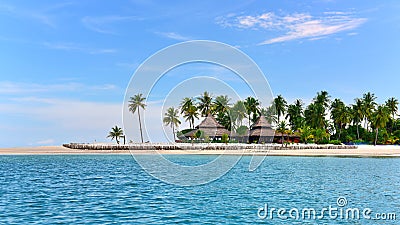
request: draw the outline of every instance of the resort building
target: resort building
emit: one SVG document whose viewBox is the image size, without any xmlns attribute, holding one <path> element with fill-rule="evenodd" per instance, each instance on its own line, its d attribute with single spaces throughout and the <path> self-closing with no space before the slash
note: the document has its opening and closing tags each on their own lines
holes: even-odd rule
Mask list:
<svg viewBox="0 0 400 225">
<path fill-rule="evenodd" d="M 223 126 L 217 122 L 213 116 L 209 114 L 200 124 L 195 127 L 196 129 L 184 134 L 185 138 L 192 139 L 197 131 L 200 130 L 204 133 L 204 137 L 207 137 L 211 139 L 209 140 L 221 140 L 223 134 L 228 134 L 230 137 L 231 131 L 228 130 Z"/>
<path fill-rule="evenodd" d="M 253 125 L 251 126 L 249 134 L 249 143 L 272 143 L 274 139 L 275 131 L 265 117 L 266 116 L 261 115 Z"/>
</svg>

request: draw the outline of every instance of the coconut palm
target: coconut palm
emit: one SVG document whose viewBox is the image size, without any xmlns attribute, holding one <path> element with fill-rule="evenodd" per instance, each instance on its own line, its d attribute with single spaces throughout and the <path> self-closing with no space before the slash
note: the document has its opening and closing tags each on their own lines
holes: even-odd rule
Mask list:
<svg viewBox="0 0 400 225">
<path fill-rule="evenodd" d="M 285 121 L 281 121 L 278 125 L 277 130 L 277 132 L 281 133 L 281 136 L 282 148 L 284 144 L 284 134 L 286 134 L 287 130 L 287 125 Z"/>
<path fill-rule="evenodd" d="M 260 102 L 256 99 L 253 97 L 250 96 L 246 98 L 244 102 L 244 107 L 245 105 L 248 121 L 249 127 L 250 129 L 251 123 L 251 122 L 255 122 L 260 112 L 259 105 L 260 107 Z"/>
<path fill-rule="evenodd" d="M 107 138 L 111 138 L 111 140 L 114 140 L 115 139 L 117 144 L 121 143 L 119 141 L 120 136 L 121 137 L 123 137 L 123 132 L 122 128 L 117 127 L 119 126 L 114 126 L 116 127 L 113 127 L 111 131 L 110 131 L 108 136 L 107 137 Z"/>
<path fill-rule="evenodd" d="M 390 112 L 392 121 L 393 121 L 391 129 L 393 133 L 394 127 L 395 116 L 398 110 L 398 106 L 399 102 L 396 98 L 393 97 L 389 99 L 385 102 L 385 104 L 389 111 Z"/>
<path fill-rule="evenodd" d="M 361 99 L 357 98 L 356 100 L 355 98 L 355 103 L 356 104 L 352 105 L 352 116 L 353 124 L 356 125 L 357 134 L 357 138 L 359 141 L 360 137 L 359 130 L 359 125 L 363 118 L 363 102 Z"/>
<path fill-rule="evenodd" d="M 373 126 L 376 130 L 376 132 L 374 144 L 375 146 L 377 143 L 378 136 L 379 130 L 380 128 L 384 128 L 388 122 L 390 117 L 390 113 L 388 108 L 384 105 L 379 105 L 376 111 L 372 113 L 372 124 Z"/>
<path fill-rule="evenodd" d="M 199 115 L 197 107 L 195 105 L 191 105 L 184 113 L 183 117 L 184 117 L 186 122 L 187 120 L 191 129 L 194 129 L 194 122 L 195 118 L 198 119 L 199 119 Z"/>
<path fill-rule="evenodd" d="M 298 134 L 300 137 L 302 142 L 304 142 L 306 144 L 309 142 L 307 141 L 313 137 L 312 133 L 313 133 L 312 129 L 308 126 L 304 126 L 304 127 L 298 129 Z"/>
<path fill-rule="evenodd" d="M 325 110 L 329 107 L 330 99 L 330 97 L 327 91 L 320 91 L 322 92 L 318 92 L 316 97 L 314 99 L 314 103 L 318 105 L 321 105 L 323 107 L 324 111 L 325 114 Z"/>
<path fill-rule="evenodd" d="M 375 110 L 376 102 L 375 103 L 376 98 L 375 95 L 369 92 L 363 95 L 363 97 L 362 102 L 363 100 L 363 107 L 364 121 L 364 125 L 367 130 L 368 127 L 368 122 L 371 123 L 373 111 Z"/>
<path fill-rule="evenodd" d="M 186 119 L 184 120 L 189 122 L 189 126 L 190 128 L 194 127 L 194 118 L 197 118 L 198 120 L 198 116 L 197 107 L 195 106 L 193 98 L 186 97 L 181 101 L 180 106 L 180 111 L 183 116 Z"/>
<path fill-rule="evenodd" d="M 326 128 L 327 124 L 327 122 L 325 118 L 326 115 L 325 110 L 322 104 L 310 103 L 304 112 L 305 121 L 307 125 L 308 125 L 312 128 L 316 129 L 321 128 Z"/>
<path fill-rule="evenodd" d="M 333 121 L 335 127 L 336 133 L 340 133 L 338 135 L 338 140 L 340 140 L 341 133 L 344 126 L 346 126 L 346 124 L 350 123 L 351 119 L 350 110 L 340 99 L 336 99 L 332 102 L 331 107 L 331 118 Z"/>
<path fill-rule="evenodd" d="M 230 101 L 231 99 L 226 95 L 220 95 L 215 98 L 213 103 L 214 105 L 213 109 L 214 109 L 216 113 L 220 113 L 220 112 L 224 113 L 228 111 L 229 111 L 230 107 Z"/>
<path fill-rule="evenodd" d="M 198 98 L 199 102 L 198 104 L 198 108 L 201 114 L 201 116 L 205 117 L 212 113 L 212 96 L 206 91 L 199 97 Z"/>
<path fill-rule="evenodd" d="M 277 115 L 277 119 L 278 125 L 280 122 L 280 116 L 283 116 L 285 114 L 287 106 L 287 103 L 285 99 L 280 95 L 278 95 L 273 101 L 273 103 L 275 107 Z"/>
<path fill-rule="evenodd" d="M 140 133 L 141 137 L 141 141 L 143 144 L 143 138 L 142 129 L 140 112 L 140 108 L 143 108 L 141 109 L 145 110 L 146 104 L 143 102 L 147 99 L 141 94 L 142 93 L 138 94 L 137 94 L 130 98 L 128 108 L 129 106 L 129 112 L 130 110 L 133 114 L 137 111 L 139 123 Z"/>
<path fill-rule="evenodd" d="M 246 108 L 244 104 L 244 102 L 239 100 L 233 106 L 231 111 L 232 117 L 232 118 L 236 118 L 236 119 L 235 123 L 240 126 L 242 126 L 243 119 L 246 118 L 246 114 L 247 114 Z"/>
<path fill-rule="evenodd" d="M 176 140 L 175 127 L 179 126 L 181 123 L 179 119 L 178 113 L 179 113 L 178 109 L 173 108 L 175 107 L 171 107 L 169 108 L 168 108 L 166 113 L 164 115 L 163 121 L 166 126 L 171 126 L 173 132 L 174 140 Z"/>
<path fill-rule="evenodd" d="M 261 108 L 260 113 L 261 115 L 265 116 L 266 120 L 271 124 L 273 123 L 277 123 L 276 109 L 275 108 L 273 104 L 268 107 L 266 108 Z"/>
<path fill-rule="evenodd" d="M 301 100 L 297 99 L 294 104 L 288 106 L 287 109 L 287 113 L 285 118 L 289 120 L 289 124 L 290 124 L 292 130 L 296 130 L 302 126 L 303 120 L 303 104 Z"/>
<path fill-rule="evenodd" d="M 184 112 L 187 111 L 193 104 L 194 106 L 193 100 L 192 98 L 186 97 L 181 101 L 180 105 L 181 113 L 182 114 L 186 113 Z"/>
</svg>

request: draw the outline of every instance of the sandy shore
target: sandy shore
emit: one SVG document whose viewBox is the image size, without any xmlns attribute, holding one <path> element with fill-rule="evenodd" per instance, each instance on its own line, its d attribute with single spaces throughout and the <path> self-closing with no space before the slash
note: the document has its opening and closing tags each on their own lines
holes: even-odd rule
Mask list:
<svg viewBox="0 0 400 225">
<path fill-rule="evenodd" d="M 222 154 L 233 155 L 241 154 L 246 155 L 259 155 L 282 156 L 332 156 L 365 157 L 400 157 L 400 146 L 359 146 L 358 149 L 313 149 L 291 150 L 260 150 L 256 151 L 252 150 L 240 151 L 229 150 L 231 151 L 213 150 L 163 150 L 159 151 L 153 150 L 133 150 L 129 151 L 111 150 L 81 150 L 71 149 L 60 146 L 42 146 L 40 147 L 28 147 L 6 148 L 0 148 L 0 155 L 33 155 L 40 154 L 44 155 L 49 154 L 53 155 L 54 154 L 159 154 L 196 154 L 200 155 L 207 154 L 214 154 L 218 155 Z"/>
</svg>

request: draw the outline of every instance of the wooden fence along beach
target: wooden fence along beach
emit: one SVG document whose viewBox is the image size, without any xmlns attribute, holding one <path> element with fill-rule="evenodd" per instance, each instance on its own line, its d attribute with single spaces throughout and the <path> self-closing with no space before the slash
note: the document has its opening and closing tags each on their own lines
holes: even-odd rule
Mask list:
<svg viewBox="0 0 400 225">
<path fill-rule="evenodd" d="M 299 144 L 283 146 L 279 145 L 267 144 L 214 144 L 186 144 L 181 143 L 173 144 L 159 143 L 161 144 L 154 143 L 132 144 L 126 145 L 104 144 L 100 144 L 70 143 L 68 144 L 63 144 L 64 147 L 72 149 L 87 150 L 244 150 L 242 149 L 251 150 L 292 150 L 315 149 L 357 149 L 357 146 L 341 145 L 321 145 L 311 144 L 305 145 Z"/>
</svg>

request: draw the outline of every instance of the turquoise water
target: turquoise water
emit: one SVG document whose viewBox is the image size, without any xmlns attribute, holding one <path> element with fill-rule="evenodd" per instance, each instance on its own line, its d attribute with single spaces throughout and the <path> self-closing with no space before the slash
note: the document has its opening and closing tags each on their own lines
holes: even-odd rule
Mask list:
<svg viewBox="0 0 400 225">
<path fill-rule="evenodd" d="M 130 155 L 38 155 L 34 156 L 0 156 L 0 224 L 154 224 L 341 224 L 400 224 L 400 158 L 342 158 L 320 157 L 268 157 L 255 172 L 248 172 L 249 157 L 244 157 L 229 173 L 217 180 L 205 185 L 190 187 L 182 187 L 166 184 L 152 177 L 142 170 Z M 319 210 L 330 205 L 337 207 L 337 197 L 345 197 L 348 203 L 345 207 L 369 208 L 373 210 L 371 216 L 377 213 L 396 213 L 396 220 L 340 219 L 332 219 L 326 214 L 322 219 L 281 219 L 275 214 L 272 219 L 268 216 L 264 219 L 257 217 L 258 210 L 267 204 L 269 208 L 303 209 L 312 207 Z M 210 156 L 179 156 L 167 156 L 185 164 L 200 164 L 214 158 Z"/>
</svg>

